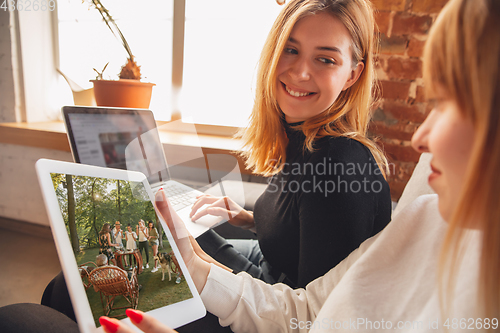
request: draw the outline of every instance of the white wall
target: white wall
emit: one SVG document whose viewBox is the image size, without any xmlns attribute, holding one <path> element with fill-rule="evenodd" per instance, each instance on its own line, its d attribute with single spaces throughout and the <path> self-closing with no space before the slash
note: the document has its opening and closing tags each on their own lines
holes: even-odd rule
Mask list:
<svg viewBox="0 0 500 333">
<path fill-rule="evenodd" d="M 38 159 L 42 158 L 46 158 L 64 161 L 72 161 L 71 153 L 55 150 L 30 147 L 7 144 L 0 144 L 0 216 L 6 217 L 14 219 L 49 226 L 49 221 L 45 209 L 35 169 L 35 164 Z"/>
<path fill-rule="evenodd" d="M 0 216 L 43 225 L 49 225 L 34 166 L 39 157 L 68 161 L 72 160 L 71 154 L 67 152 L 7 144 L 0 144 Z M 16 113 L 16 108 L 20 108 L 16 103 L 16 98 L 23 98 L 16 94 L 15 82 L 16 70 L 15 65 L 16 49 L 12 46 L 13 36 L 11 28 L 14 23 L 14 16 L 8 11 L 0 10 L 0 122 L 14 122 L 22 120 L 22 116 Z"/>
<path fill-rule="evenodd" d="M 12 60 L 11 43 L 9 11 L 0 10 L 0 122 L 12 122 L 16 121 L 15 110 L 15 94 L 13 72 Z"/>
</svg>

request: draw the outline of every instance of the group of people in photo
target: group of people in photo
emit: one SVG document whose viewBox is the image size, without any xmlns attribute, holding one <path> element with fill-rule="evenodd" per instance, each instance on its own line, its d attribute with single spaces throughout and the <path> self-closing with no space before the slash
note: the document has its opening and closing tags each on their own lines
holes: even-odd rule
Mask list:
<svg viewBox="0 0 500 333">
<path fill-rule="evenodd" d="M 143 264 L 142 269 L 149 269 L 149 262 L 150 258 L 149 253 L 149 247 L 151 246 L 153 258 L 158 255 L 159 238 L 159 234 L 157 229 L 152 221 L 148 221 L 148 226 L 142 218 L 135 227 L 134 229 L 131 224 L 127 224 L 126 230 L 122 229 L 120 221 L 116 221 L 113 230 L 108 222 L 104 224 L 99 234 L 99 253 L 107 256 L 109 262 L 116 266 L 117 264 L 114 253 L 117 251 L 125 251 L 130 252 L 138 249 L 141 256 L 145 253 L 145 261 L 143 256 L 143 263 L 145 262 L 145 268 Z M 153 273 L 159 270 L 157 262 L 155 260 L 153 269 L 150 271 Z"/>
</svg>

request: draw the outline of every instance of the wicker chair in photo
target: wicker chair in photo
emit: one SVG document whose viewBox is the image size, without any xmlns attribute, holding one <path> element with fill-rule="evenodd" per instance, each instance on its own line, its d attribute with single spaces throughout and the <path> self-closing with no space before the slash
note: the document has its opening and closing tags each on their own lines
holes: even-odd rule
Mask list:
<svg viewBox="0 0 500 333">
<path fill-rule="evenodd" d="M 96 263 L 92 262 L 86 262 L 84 263 L 79 265 L 78 267 L 82 280 L 82 282 L 86 291 L 91 285 L 91 284 L 89 280 L 89 274 L 97 267 Z"/>
<path fill-rule="evenodd" d="M 117 317 L 124 316 L 124 313 L 112 316 L 110 316 L 110 311 L 129 308 L 137 309 L 139 297 L 139 285 L 138 283 L 136 269 L 134 268 L 129 279 L 127 272 L 119 267 L 107 265 L 95 269 L 89 274 L 89 279 L 94 288 L 95 291 L 100 293 L 104 315 L 112 317 Z M 128 303 L 128 306 L 115 307 L 114 305 L 116 296 L 123 296 Z"/>
</svg>

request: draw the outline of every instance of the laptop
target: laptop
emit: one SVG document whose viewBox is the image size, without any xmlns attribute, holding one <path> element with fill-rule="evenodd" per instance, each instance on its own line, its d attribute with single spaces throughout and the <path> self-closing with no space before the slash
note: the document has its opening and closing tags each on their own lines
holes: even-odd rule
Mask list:
<svg viewBox="0 0 500 333">
<path fill-rule="evenodd" d="M 189 214 L 197 196 L 204 193 L 191 187 L 171 179 L 168 165 L 153 114 L 150 110 L 142 109 L 130 109 L 106 107 L 64 106 L 62 110 L 73 157 L 76 163 L 141 172 L 145 174 L 154 194 L 162 187 L 172 204 L 174 209 L 184 222 L 189 232 L 196 238 L 207 230 L 225 222 L 221 217 L 206 215 L 195 222 L 191 221 Z"/>
</svg>

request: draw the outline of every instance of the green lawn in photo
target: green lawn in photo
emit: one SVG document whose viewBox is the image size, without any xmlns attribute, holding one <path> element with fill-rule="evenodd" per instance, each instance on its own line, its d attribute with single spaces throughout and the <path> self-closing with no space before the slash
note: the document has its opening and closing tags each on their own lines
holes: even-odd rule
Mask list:
<svg viewBox="0 0 500 333">
<path fill-rule="evenodd" d="M 150 268 L 145 268 L 142 273 L 138 275 L 138 281 L 142 288 L 139 293 L 138 309 L 142 311 L 148 311 L 160 306 L 164 306 L 192 298 L 191 292 L 184 278 L 182 278 L 180 283 L 176 285 L 176 274 L 172 274 L 172 281 L 168 280 L 168 273 L 165 274 L 165 280 L 161 281 L 162 276 L 161 267 L 157 272 L 153 273 L 151 271 L 154 267 L 154 261 L 151 247 L 149 250 L 150 261 L 149 259 Z M 98 319 L 104 314 L 100 296 L 98 292 L 95 292 L 92 286 L 86 292 L 92 311 L 96 326 L 100 326 Z M 99 253 L 99 248 L 83 249 L 77 256 L 77 262 L 79 265 L 86 262 L 95 262 L 95 258 Z M 118 296 L 115 300 L 115 307 L 127 306 L 128 304 L 124 297 Z M 125 317 L 125 309 L 111 311 L 110 316 L 123 315 L 118 318 Z M 170 252 L 171 248 L 165 239 L 163 249 L 159 249 L 159 252 Z M 145 266 L 145 255 L 143 252 L 144 268 Z"/>
</svg>

